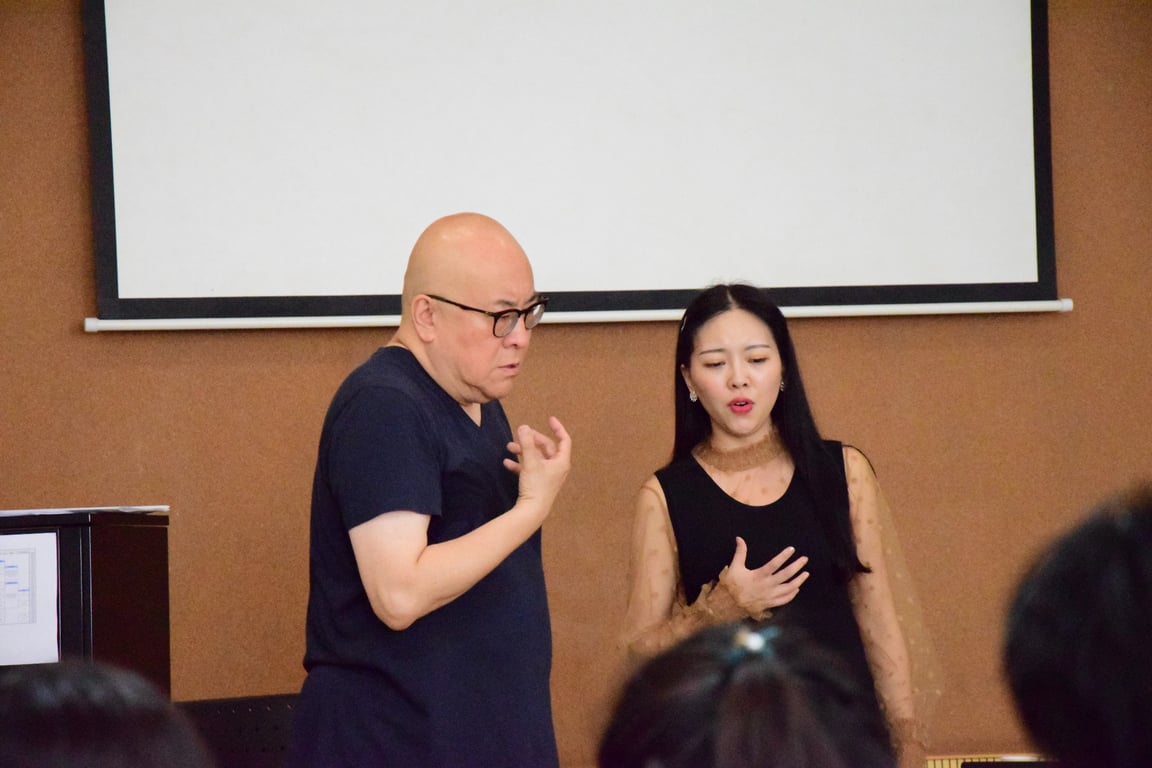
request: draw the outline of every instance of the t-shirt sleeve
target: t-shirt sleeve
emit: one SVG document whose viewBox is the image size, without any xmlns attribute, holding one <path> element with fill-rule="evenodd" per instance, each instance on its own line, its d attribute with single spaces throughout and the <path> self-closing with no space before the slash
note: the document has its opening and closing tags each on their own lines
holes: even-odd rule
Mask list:
<svg viewBox="0 0 1152 768">
<path fill-rule="evenodd" d="M 346 527 L 350 529 L 383 513 L 403 510 L 439 516 L 441 507 L 440 462 L 432 426 L 409 397 L 397 391 L 383 388 L 364 388 L 349 400 L 333 422 L 329 452 L 329 479 Z"/>
</svg>

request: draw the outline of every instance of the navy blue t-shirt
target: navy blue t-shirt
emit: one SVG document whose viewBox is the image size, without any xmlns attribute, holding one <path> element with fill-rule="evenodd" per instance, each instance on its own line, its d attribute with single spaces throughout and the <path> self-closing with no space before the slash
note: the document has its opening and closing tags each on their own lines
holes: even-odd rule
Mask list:
<svg viewBox="0 0 1152 768">
<path fill-rule="evenodd" d="M 307 643 L 304 665 L 308 673 L 298 704 L 290 764 L 296 766 L 461 766 L 551 768 L 557 765 L 550 699 L 551 637 L 538 531 L 499 566 L 464 594 L 399 631 L 388 628 L 373 612 L 359 576 L 348 530 L 383 513 L 404 509 L 430 515 L 428 537 L 430 545 L 462 536 L 514 506 L 518 491 L 517 478 L 502 465 L 512 434 L 500 403 L 484 403 L 480 426 L 430 377 L 406 348 L 384 347 L 350 375 L 336 393 L 323 425 L 313 487 Z"/>
</svg>

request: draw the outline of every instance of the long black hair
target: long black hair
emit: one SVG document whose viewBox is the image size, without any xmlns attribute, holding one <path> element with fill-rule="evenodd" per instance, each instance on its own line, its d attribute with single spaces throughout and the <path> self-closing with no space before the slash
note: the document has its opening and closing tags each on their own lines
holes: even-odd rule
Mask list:
<svg viewBox="0 0 1152 768">
<path fill-rule="evenodd" d="M 783 390 L 779 394 L 771 412 L 771 418 L 794 463 L 796 475 L 807 487 L 815 502 L 816 514 L 829 542 L 834 566 L 845 580 L 858 572 L 870 572 L 859 558 L 854 545 L 845 479 L 835 452 L 840 449 L 824 441 L 818 430 L 806 396 L 792 340 L 783 314 L 762 289 L 747 284 L 718 284 L 705 289 L 694 298 L 683 314 L 678 333 L 674 379 L 675 429 L 672 462 L 688 458 L 695 447 L 710 436 L 713 424 L 702 404 L 691 400 L 681 370 L 689 367 L 699 329 L 712 318 L 734 309 L 744 309 L 765 323 L 773 335 L 782 363 Z"/>
</svg>

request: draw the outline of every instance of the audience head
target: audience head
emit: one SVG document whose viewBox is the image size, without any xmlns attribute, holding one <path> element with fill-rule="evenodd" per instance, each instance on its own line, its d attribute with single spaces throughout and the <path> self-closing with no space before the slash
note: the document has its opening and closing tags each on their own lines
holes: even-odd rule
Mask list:
<svg viewBox="0 0 1152 768">
<path fill-rule="evenodd" d="M 871 692 L 864 692 L 838 660 L 791 627 L 735 625 L 709 627 L 645 663 L 624 686 L 600 743 L 599 768 L 888 768 L 895 764 L 888 733 Z"/>
<path fill-rule="evenodd" d="M 526 254 L 510 233 L 498 222 L 479 213 L 459 213 L 434 221 L 419 237 L 410 256 L 404 280 L 401 323 L 394 341 L 409 348 L 437 383 L 462 404 L 482 403 L 508 395 L 530 342 L 531 329 L 541 318 L 545 303 L 535 290 L 532 270 Z"/>
<path fill-rule="evenodd" d="M 154 685 L 132 672 L 97 663 L 69 660 L 54 664 L 0 667 L 0 766 L 7 768 L 59 768 L 63 766 L 83 766 L 87 768 L 211 768 L 214 760 L 188 720 Z"/>
<path fill-rule="evenodd" d="M 701 327 L 719 315 L 734 310 L 744 310 L 761 320 L 771 332 L 781 358 L 783 387 L 771 411 L 772 419 L 786 445 L 795 454 L 804 441 L 818 438 L 802 382 L 793 344 L 784 316 L 763 289 L 744 284 L 720 284 L 709 287 L 698 294 L 686 308 L 679 327 L 676 349 L 676 371 L 674 376 L 675 432 L 673 460 L 683 458 L 712 432 L 711 421 L 701 402 L 691 402 L 688 388 L 681 373 L 690 363 Z"/>
<path fill-rule="evenodd" d="M 1049 545 L 1034 562 L 1019 585 L 1008 614 L 1004 659 L 1005 671 L 1022 720 L 1038 747 L 1068 766 L 1107 768 L 1152 766 L 1152 492 L 1152 486 L 1144 486 L 1101 504 L 1082 522 Z"/>
</svg>

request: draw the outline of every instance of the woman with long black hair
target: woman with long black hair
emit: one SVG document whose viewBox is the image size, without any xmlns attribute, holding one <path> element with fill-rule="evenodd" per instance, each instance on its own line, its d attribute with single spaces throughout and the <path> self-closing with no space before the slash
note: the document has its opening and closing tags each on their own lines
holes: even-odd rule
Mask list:
<svg viewBox="0 0 1152 768">
<path fill-rule="evenodd" d="M 822 438 L 812 416 L 784 316 L 761 289 L 746 284 L 716 285 L 700 293 L 685 310 L 677 340 L 675 386 L 675 437 L 671 461 L 643 484 L 636 501 L 626 638 L 631 652 L 650 657 L 705 626 L 738 620 L 783 622 L 796 625 L 817 642 L 836 651 L 882 709 L 904 765 L 923 764 L 923 746 L 917 722 L 908 646 L 897 612 L 881 530 L 887 525 L 887 506 L 870 463 L 858 449 Z"/>
</svg>

